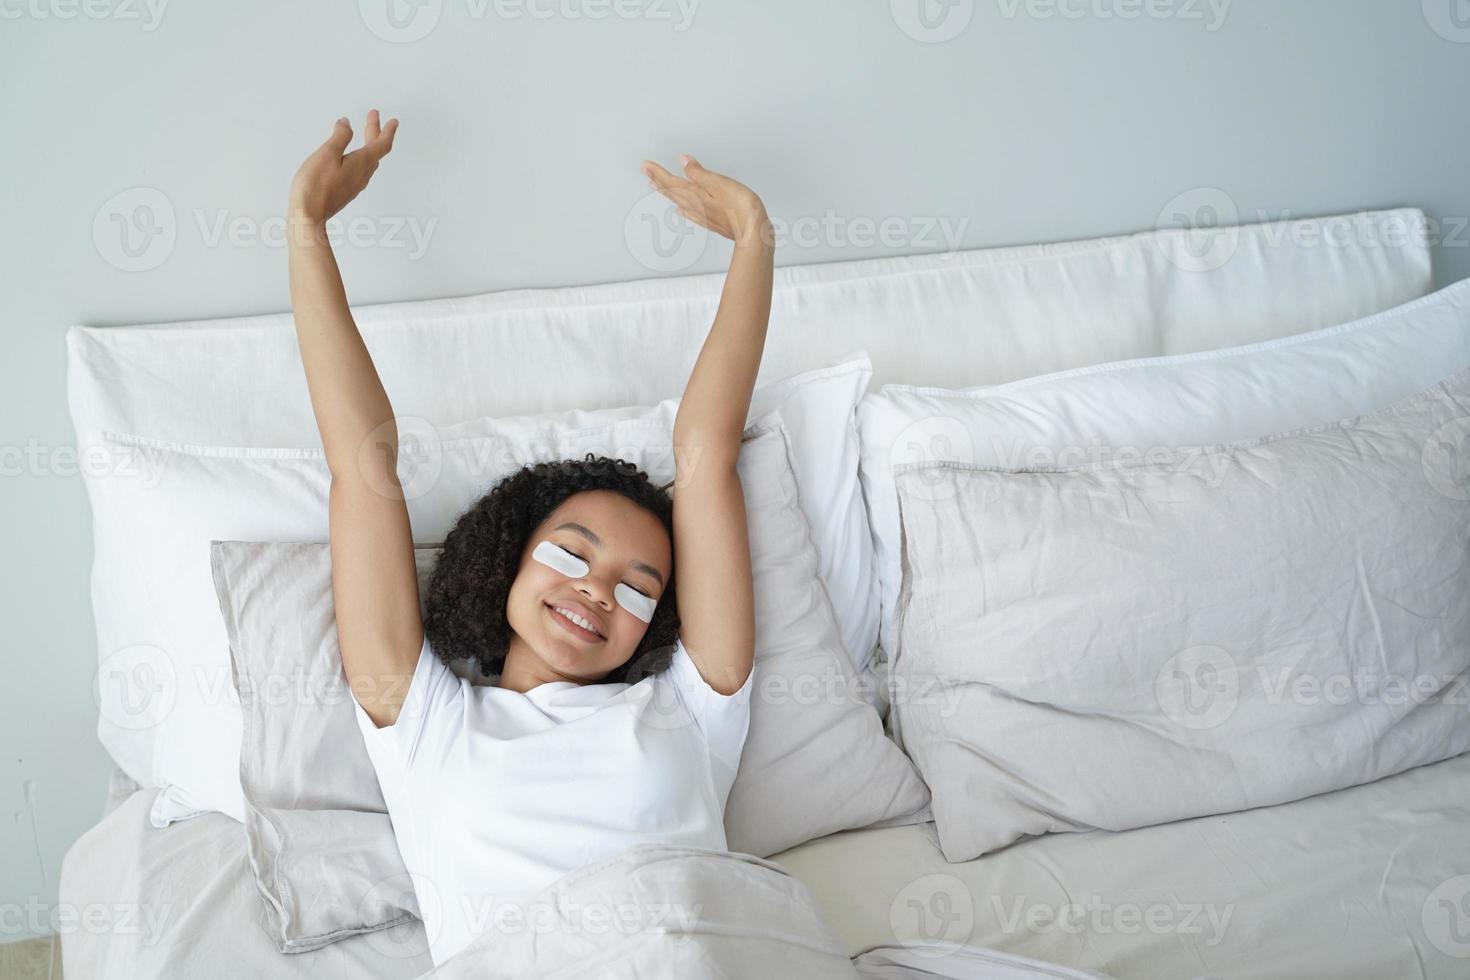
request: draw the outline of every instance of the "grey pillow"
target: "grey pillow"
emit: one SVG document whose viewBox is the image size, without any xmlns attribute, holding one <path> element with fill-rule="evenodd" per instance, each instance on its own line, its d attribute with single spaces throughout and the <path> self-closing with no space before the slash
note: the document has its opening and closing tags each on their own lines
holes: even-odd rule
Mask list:
<svg viewBox="0 0 1470 980">
<path fill-rule="evenodd" d="M 212 567 L 244 715 L 241 762 L 248 848 L 257 886 L 279 929 L 278 943 L 283 952 L 307 951 L 352 934 L 393 926 L 415 912 L 411 889 L 394 886 L 408 881 L 370 760 L 356 723 L 337 644 L 328 544 L 216 541 L 211 544 Z M 797 497 L 784 423 L 772 412 L 748 428 L 738 465 L 745 497 L 756 601 L 756 662 L 749 732 L 725 814 L 729 848 L 763 857 L 829 832 L 915 818 L 929 797 L 912 764 L 887 737 L 844 650 L 838 625 L 820 576 L 817 550 Z M 420 546 L 416 552 L 422 597 L 439 548 Z"/>
<path fill-rule="evenodd" d="M 1154 453 L 1138 462 L 1016 471 L 955 462 L 905 464 L 895 468 L 904 537 L 895 713 L 898 734 L 930 786 L 938 841 L 948 861 L 965 861 L 1028 835 L 1099 828 L 1117 830 L 1280 803 L 1374 780 L 1470 750 L 1470 715 L 1464 707 L 1470 642 L 1470 377 L 1470 369 L 1377 413 L 1197 452 Z"/>
<path fill-rule="evenodd" d="M 267 907 L 281 952 L 306 952 L 353 934 L 390 927 L 411 920 L 417 913 L 411 890 L 388 890 L 382 884 L 406 877 L 377 779 L 358 730 L 338 646 L 332 601 L 330 551 L 327 542 L 280 543 L 213 541 L 210 562 L 229 641 L 234 684 L 241 701 L 243 720 L 240 776 L 245 799 L 247 849 L 258 892 Z M 416 547 L 421 596 L 427 591 L 428 574 L 440 548 Z"/>
</svg>

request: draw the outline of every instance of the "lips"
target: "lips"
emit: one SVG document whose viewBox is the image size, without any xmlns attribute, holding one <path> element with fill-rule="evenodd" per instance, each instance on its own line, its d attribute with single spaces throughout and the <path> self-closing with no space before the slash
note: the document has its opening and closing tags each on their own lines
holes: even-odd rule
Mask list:
<svg viewBox="0 0 1470 980">
<path fill-rule="evenodd" d="M 566 630 L 579 638 L 594 642 L 601 642 L 605 637 L 603 624 L 582 605 L 569 601 L 545 602 L 548 613 Z M 590 632 L 556 611 L 558 606 L 574 613 L 592 623 L 596 629 L 596 633 Z"/>
</svg>

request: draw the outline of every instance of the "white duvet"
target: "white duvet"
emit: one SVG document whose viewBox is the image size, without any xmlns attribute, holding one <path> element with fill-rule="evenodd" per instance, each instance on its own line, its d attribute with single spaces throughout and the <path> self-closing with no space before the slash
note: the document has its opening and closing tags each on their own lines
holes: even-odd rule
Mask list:
<svg viewBox="0 0 1470 980">
<path fill-rule="evenodd" d="M 1464 980 L 1470 960 L 1470 908 L 1458 900 L 1470 891 L 1470 754 L 1369 783 L 1289 803 L 1113 833 L 1057 834 L 1022 841 L 974 861 L 946 864 L 926 827 L 908 826 L 833 834 L 770 858 L 806 885 L 860 976 L 890 980 L 954 976 L 977 960 L 996 977 L 1077 976 L 1047 963 L 1072 963 L 1135 980 L 1198 978 L 1381 980 L 1388 977 Z M 311 952 L 280 954 L 250 871 L 240 824 L 214 813 L 158 831 L 147 820 L 156 790 L 118 793 L 115 808 L 71 848 L 60 872 L 60 902 L 86 915 L 60 929 L 67 980 L 117 977 L 304 980 L 411 980 L 433 969 L 421 923 L 347 938 Z M 965 944 L 947 948 L 928 941 L 938 938 Z"/>
<path fill-rule="evenodd" d="M 1104 974 L 1080 971 L 976 947 L 920 942 L 874 947 L 850 959 L 806 886 L 778 865 L 752 855 L 642 842 L 609 859 L 577 868 L 534 896 L 484 908 L 484 930 L 472 943 L 420 978 L 424 980 L 494 980 L 514 978 L 725 978 L 829 980 L 947 978 L 958 980 L 1029 980 L 1039 978 L 1105 978 Z"/>
</svg>

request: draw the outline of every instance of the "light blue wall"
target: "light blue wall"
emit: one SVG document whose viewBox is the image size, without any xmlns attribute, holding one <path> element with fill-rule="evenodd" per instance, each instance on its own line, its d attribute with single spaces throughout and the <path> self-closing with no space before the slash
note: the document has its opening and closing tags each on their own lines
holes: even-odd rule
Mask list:
<svg viewBox="0 0 1470 980">
<path fill-rule="evenodd" d="M 63 332 L 70 323 L 111 324 L 282 310 L 289 305 L 284 251 L 257 240 L 281 211 L 293 169 L 344 112 L 357 121 L 374 104 L 403 119 L 398 146 L 353 214 L 370 216 L 368 244 L 339 250 L 352 300 L 365 302 L 644 277 L 664 262 L 638 236 L 639 160 L 688 151 L 752 184 L 791 233 L 778 261 L 792 264 L 946 248 L 944 229 L 964 248 L 1097 236 L 1152 228 L 1180 194 L 1234 211 L 1241 221 L 1416 204 L 1447 224 L 1435 257 L 1440 284 L 1470 275 L 1470 24 L 1464 0 L 956 0 L 930 0 L 927 20 L 910 0 L 424 0 L 419 20 L 392 27 L 383 0 L 231 3 L 201 0 L 0 0 L 3 356 L 0 360 L 0 524 L 7 556 L 0 571 L 5 679 L 0 694 L 0 940 L 28 928 L 31 906 L 50 907 L 63 852 L 99 815 L 109 764 L 94 738 L 94 642 L 88 599 L 90 516 L 84 489 L 64 455 L 74 438 L 66 411 Z M 148 193 L 172 239 L 128 257 L 109 215 L 132 214 Z M 721 252 L 666 263 L 711 272 Z"/>
</svg>

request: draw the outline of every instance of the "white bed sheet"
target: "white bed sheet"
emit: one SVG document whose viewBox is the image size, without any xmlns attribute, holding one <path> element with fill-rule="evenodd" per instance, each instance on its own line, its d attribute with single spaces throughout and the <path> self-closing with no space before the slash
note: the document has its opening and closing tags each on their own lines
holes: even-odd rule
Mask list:
<svg viewBox="0 0 1470 980">
<path fill-rule="evenodd" d="M 808 884 L 852 953 L 878 942 L 916 937 L 920 921 L 938 929 L 947 908 L 974 911 L 948 939 L 1136 980 L 1195 978 L 1384 980 L 1470 978 L 1470 757 L 1469 753 L 1380 780 L 1284 804 L 1118 832 L 1097 831 L 1029 838 L 970 862 L 945 863 L 928 824 L 830 835 L 771 857 Z M 1088 929 L 1070 932 L 1052 924 L 1032 931 L 1013 914 L 1016 901 L 1037 916 L 1071 902 L 1084 907 Z M 1115 907 L 1097 928 L 1087 903 Z M 1217 942 L 1206 912 L 1212 906 L 1224 927 Z M 1125 916 L 1137 908 L 1136 924 Z"/>
<path fill-rule="evenodd" d="M 401 933 L 354 936 L 310 953 L 280 954 L 268 929 L 268 917 L 250 870 L 243 825 L 223 814 L 211 813 L 161 829 L 152 827 L 148 813 L 158 789 L 142 789 L 123 800 L 71 847 L 63 861 L 59 889 L 63 908 L 111 910 L 116 927 L 97 932 L 84 928 L 62 932 L 63 975 L 69 980 L 140 978 L 171 980 L 295 980 L 410 980 L 433 967 L 425 944 Z M 422 936 L 422 925 L 411 926 Z"/>
<path fill-rule="evenodd" d="M 1470 753 L 1369 784 L 1286 804 L 1115 833 L 1060 834 L 1026 840 L 968 863 L 946 864 L 932 839 L 932 825 L 845 832 L 801 845 L 772 858 L 808 884 L 852 955 L 877 944 L 915 939 L 948 940 L 1131 978 L 1458 978 L 1470 972 Z M 64 968 L 69 980 L 117 976 L 241 978 L 410 978 L 429 968 L 428 956 L 391 956 L 384 950 L 423 949 L 418 943 L 359 935 L 306 954 L 280 955 L 265 930 L 264 909 L 253 888 L 240 824 L 214 813 L 158 831 L 146 819 L 155 790 L 140 790 L 125 800 L 72 847 L 62 868 L 61 899 L 73 907 L 138 905 L 137 929 L 63 934 Z M 1075 902 L 1082 920 L 1056 921 L 1056 912 Z"/>
</svg>

